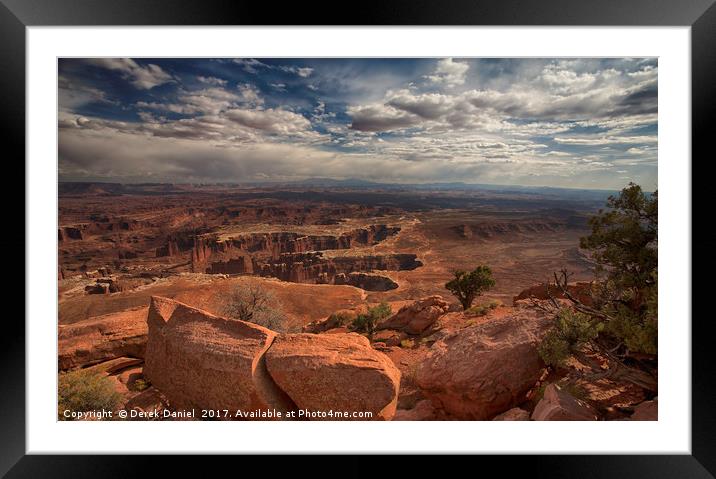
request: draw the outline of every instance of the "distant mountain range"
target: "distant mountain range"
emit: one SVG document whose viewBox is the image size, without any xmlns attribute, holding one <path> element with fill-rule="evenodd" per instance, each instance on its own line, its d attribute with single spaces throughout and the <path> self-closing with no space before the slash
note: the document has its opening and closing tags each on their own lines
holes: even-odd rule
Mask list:
<svg viewBox="0 0 716 479">
<path fill-rule="evenodd" d="M 323 178 L 310 178 L 302 180 L 283 182 L 253 182 L 232 184 L 241 187 L 276 188 L 309 188 L 332 189 L 408 191 L 412 190 L 427 191 L 468 191 L 477 192 L 481 191 L 499 194 L 537 195 L 567 199 L 596 200 L 606 199 L 610 195 L 618 192 L 614 190 L 605 190 L 514 185 L 472 184 L 461 182 L 442 182 L 409 184 L 383 183 L 354 178 L 343 179 Z M 59 182 L 58 189 L 60 195 L 89 195 L 156 194 L 179 192 L 185 193 L 201 187 L 231 187 L 232 183 L 210 184 L 134 183 L 128 184 L 105 182 Z"/>
</svg>

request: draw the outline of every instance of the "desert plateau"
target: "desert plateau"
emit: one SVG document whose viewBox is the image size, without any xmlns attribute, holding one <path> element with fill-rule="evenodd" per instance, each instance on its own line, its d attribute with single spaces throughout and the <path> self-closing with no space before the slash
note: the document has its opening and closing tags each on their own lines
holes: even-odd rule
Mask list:
<svg viewBox="0 0 716 479">
<path fill-rule="evenodd" d="M 658 416 L 658 325 L 657 58 L 62 58 L 58 60 L 57 314 L 58 420 L 575 421 L 656 420 Z"/>
<path fill-rule="evenodd" d="M 249 411 L 280 403 L 279 410 L 305 409 L 364 410 L 381 419 L 491 419 L 502 413 L 534 415 L 534 395 L 550 374 L 538 358 L 535 339 L 551 325 L 546 314 L 530 304 L 530 297 L 546 298 L 541 284 L 550 283 L 552 272 L 568 267 L 577 283 L 591 280 L 593 263 L 579 247 L 579 237 L 588 233 L 587 219 L 605 199 L 590 191 L 593 199 L 576 201 L 567 192 L 483 191 L 465 187 L 448 190 L 395 188 L 380 184 L 355 187 L 343 186 L 248 187 L 171 185 L 60 184 L 59 271 L 59 370 L 98 371 L 112 379 L 125 407 L 151 411 L 179 405 L 183 409 Z M 260 378 L 252 362 L 221 367 L 243 375 L 230 382 L 225 371 L 213 379 L 209 377 L 211 345 L 203 352 L 195 335 L 208 334 L 222 347 L 244 339 L 243 333 L 192 331 L 177 348 L 189 348 L 191 356 L 155 358 L 147 375 L 152 329 L 164 327 L 188 314 L 221 324 L 237 288 L 269 292 L 282 317 L 268 328 L 255 327 L 266 350 L 239 350 L 255 359 L 264 357 L 267 365 Z M 306 340 L 305 349 L 334 372 L 330 392 L 312 391 L 306 399 L 287 392 L 311 381 L 296 374 L 272 374 L 272 352 L 283 342 Z M 492 266 L 496 286 L 479 298 L 486 311 L 465 311 L 444 286 L 457 268 L 482 263 Z M 647 400 L 643 390 L 626 382 L 605 380 L 581 385 L 591 399 L 609 410 L 600 413 L 625 418 L 630 407 Z M 386 303 L 392 313 L 369 335 L 352 332 L 349 324 L 335 321 L 336 313 L 354 315 Z M 344 356 L 328 357 L 323 348 L 345 348 L 359 361 L 378 361 L 363 394 L 384 394 L 380 399 L 357 397 L 345 382 L 353 383 L 352 370 L 367 370 Z M 464 379 L 451 383 L 447 374 L 473 362 L 477 363 Z M 503 344 L 509 351 L 484 351 L 484 334 Z M 236 394 L 249 386 L 272 396 L 256 400 L 251 389 L 243 400 Z M 590 364 L 573 364 L 572 368 L 599 368 L 598 357 Z M 556 405 L 564 400 L 556 386 L 552 390 Z M 568 404 L 574 414 L 585 414 L 581 405 Z M 454 354 L 447 345 L 467 342 Z M 476 365 L 485 360 L 492 366 L 482 371 Z M 285 361 L 301 357 L 295 350 Z M 474 401 L 459 399 L 475 393 Z M 169 345 L 159 348 L 169 356 Z"/>
</svg>

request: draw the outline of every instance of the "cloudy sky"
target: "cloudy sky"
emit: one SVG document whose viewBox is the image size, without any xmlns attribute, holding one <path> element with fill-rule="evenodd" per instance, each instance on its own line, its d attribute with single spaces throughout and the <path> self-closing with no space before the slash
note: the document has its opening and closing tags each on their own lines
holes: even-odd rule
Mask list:
<svg viewBox="0 0 716 479">
<path fill-rule="evenodd" d="M 657 59 L 109 59 L 61 59 L 59 63 L 59 174 L 62 181 L 171 182 L 239 182 L 299 180 L 312 177 L 353 178 L 400 183 L 451 182 L 617 189 L 632 181 L 655 189 L 657 178 Z"/>
</svg>

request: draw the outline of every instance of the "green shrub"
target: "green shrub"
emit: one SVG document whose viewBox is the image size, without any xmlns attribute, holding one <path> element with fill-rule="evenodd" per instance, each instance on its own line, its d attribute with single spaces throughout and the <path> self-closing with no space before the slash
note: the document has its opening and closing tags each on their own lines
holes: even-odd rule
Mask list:
<svg viewBox="0 0 716 479">
<path fill-rule="evenodd" d="M 328 318 L 326 322 L 330 325 L 329 329 L 345 326 L 352 322 L 353 318 L 349 313 L 344 312 L 332 313 Z"/>
<path fill-rule="evenodd" d="M 498 300 L 490 300 L 490 301 L 473 306 L 467 309 L 466 313 L 477 316 L 484 316 L 490 311 L 495 309 L 503 303 Z"/>
<path fill-rule="evenodd" d="M 477 305 L 471 307 L 465 311 L 467 314 L 477 316 L 484 316 L 488 313 L 489 309 L 489 308 L 484 305 Z"/>
<path fill-rule="evenodd" d="M 459 270 L 454 272 L 454 279 L 445 284 L 445 288 L 449 290 L 460 302 L 464 310 L 468 310 L 476 298 L 485 291 L 491 288 L 495 285 L 491 270 L 488 266 L 479 265 L 473 271 L 469 272 Z"/>
<path fill-rule="evenodd" d="M 616 312 L 613 319 L 607 323 L 606 331 L 619 338 L 630 351 L 651 354 L 657 354 L 658 334 L 658 327 L 656 319 L 651 317 L 638 314 L 628 307 L 620 305 L 615 308 Z"/>
<path fill-rule="evenodd" d="M 96 411 L 100 410 L 113 411 L 119 404 L 121 396 L 115 389 L 110 379 L 95 372 L 84 370 L 80 370 L 60 374 L 58 380 L 58 420 L 69 420 L 62 414 L 66 410 L 74 412 Z"/>
<path fill-rule="evenodd" d="M 539 354 L 546 364 L 553 366 L 562 366 L 568 357 L 586 343 L 596 338 L 604 326 L 602 322 L 591 318 L 587 315 L 572 310 L 568 308 L 563 308 L 558 311 L 553 328 L 548 332 L 538 348 Z"/>
<path fill-rule="evenodd" d="M 401 340 L 400 345 L 403 348 L 413 348 L 415 345 L 415 341 L 411 339 L 403 339 L 405 340 Z"/>
<path fill-rule="evenodd" d="M 136 391 L 143 391 L 150 387 L 152 383 L 148 380 L 141 378 L 140 378 L 133 381 L 132 385 L 132 389 Z"/>
<path fill-rule="evenodd" d="M 577 384 L 569 382 L 567 384 L 561 385 L 562 389 L 573 397 L 580 400 L 585 401 L 589 400 L 589 394 L 585 388 Z"/>
<path fill-rule="evenodd" d="M 392 314 L 392 310 L 389 304 L 385 302 L 382 302 L 378 305 L 368 309 L 366 313 L 360 313 L 353 320 L 351 326 L 353 330 L 360 332 L 367 333 L 369 336 L 372 335 L 378 323 L 390 316 Z"/>
<path fill-rule="evenodd" d="M 503 305 L 503 302 L 499 300 L 495 299 L 492 299 L 488 301 L 487 306 L 490 310 L 493 310 Z"/>
</svg>

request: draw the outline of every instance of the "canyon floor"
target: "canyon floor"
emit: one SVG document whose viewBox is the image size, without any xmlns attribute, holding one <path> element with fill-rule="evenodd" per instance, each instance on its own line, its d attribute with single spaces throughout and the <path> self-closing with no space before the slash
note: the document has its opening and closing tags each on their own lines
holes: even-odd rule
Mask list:
<svg viewBox="0 0 716 479">
<path fill-rule="evenodd" d="M 59 369 L 94 368 L 114 378 L 128 405 L 146 399 L 151 405 L 158 399 L 131 386 L 141 375 L 148 308 L 152 297 L 169 298 L 211 314 L 222 315 L 233 290 L 254 286 L 273 293 L 285 313 L 284 333 L 305 332 L 337 311 L 357 312 L 386 301 L 394 313 L 423 299 L 439 295 L 446 303 L 431 329 L 412 335 L 391 329 L 371 336 L 371 346 L 391 359 L 402 375 L 395 419 L 444 419 L 441 412 L 427 407 L 416 378 L 417 364 L 424 361 L 438 336 L 525 314 L 512 300 L 519 292 L 550 279 L 553 272 L 565 268 L 573 274 L 571 281 L 591 280 L 593 263 L 578 247 L 580 237 L 588 233 L 587 217 L 605 203 L 599 195 L 545 191 L 486 191 L 470 189 L 284 186 L 230 187 L 226 186 L 77 184 L 60 184 L 58 243 Z M 480 264 L 491 266 L 496 286 L 477 301 L 494 307 L 481 317 L 464 313 L 444 286 L 457 269 L 471 269 Z M 623 401 L 627 408 L 645 399 L 642 393 L 616 384 L 605 384 L 605 388 L 633 398 Z M 332 333 L 346 332 L 339 326 Z M 470 412 L 476 418 L 484 413 Z"/>
<path fill-rule="evenodd" d="M 483 264 L 491 266 L 497 285 L 485 296 L 509 303 L 522 289 L 550 279 L 552 272 L 566 266 L 574 275 L 573 280 L 591 279 L 591 262 L 578 248 L 579 237 L 587 233 L 586 217 L 599 203 L 583 202 L 519 195 L 474 198 L 465 194 L 356 191 L 313 192 L 318 199 L 311 202 L 312 191 L 242 191 L 235 193 L 222 189 L 177 187 L 176 191 L 158 192 L 149 187 L 127 194 L 112 194 L 96 186 L 77 193 L 70 188 L 59 198 L 59 324 L 65 324 L 133 307 L 146 306 L 151 295 L 173 297 L 213 310 L 221 307 L 222 294 L 238 281 L 258 282 L 275 291 L 294 321 L 308 323 L 336 310 L 350 308 L 360 304 L 417 299 L 434 294 L 449 296 L 443 286 L 455 270 Z M 293 268 L 293 279 L 285 271 L 247 272 L 226 275 L 206 274 L 208 260 L 196 267 L 196 237 L 205 238 L 217 264 L 248 256 L 283 257 L 319 250 L 324 263 L 338 257 L 350 263 L 343 272 L 361 273 L 390 278 L 398 287 L 389 289 L 318 283 L 332 280 L 320 279 L 321 268 Z M 377 226 L 393 227 L 399 231 L 382 238 L 351 242 L 334 249 L 322 249 L 321 242 Z M 365 257 L 389 258 L 397 254 L 414 255 L 422 265 L 408 270 L 397 264 L 360 264 Z M 235 253 L 216 250 L 237 238 L 243 239 Z M 102 294 L 101 281 L 112 282 L 111 294 Z M 269 244 L 261 235 L 285 235 Z M 330 274 L 340 274 L 340 269 L 329 264 L 325 270 Z M 371 270 L 371 265 L 386 269 Z M 95 291 L 89 287 L 100 283 Z"/>
</svg>

